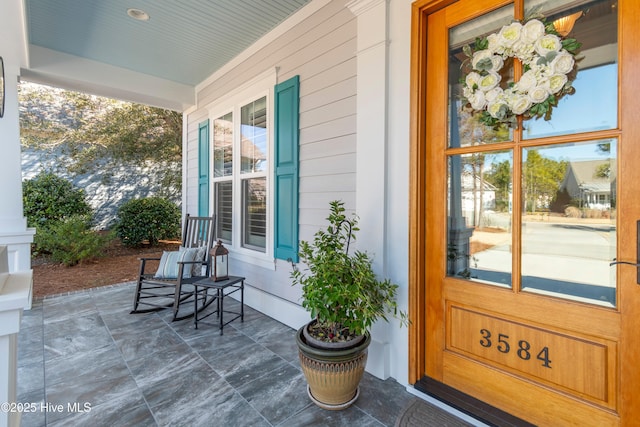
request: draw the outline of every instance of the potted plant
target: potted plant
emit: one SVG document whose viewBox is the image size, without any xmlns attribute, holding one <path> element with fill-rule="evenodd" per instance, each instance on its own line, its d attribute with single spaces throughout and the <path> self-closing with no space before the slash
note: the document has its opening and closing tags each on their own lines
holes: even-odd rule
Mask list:
<svg viewBox="0 0 640 427">
<path fill-rule="evenodd" d="M 308 267 L 303 271 L 295 267 L 291 275 L 294 285 L 302 285 L 302 306 L 310 312 L 313 320 L 299 329 L 296 336 L 302 369 L 307 379 L 309 396 L 320 407 L 333 410 L 347 408 L 357 399 L 359 392 L 358 386 L 366 365 L 368 347 L 371 340 L 369 329 L 379 319 L 388 320 L 387 315 L 392 314 L 406 324 L 407 320 L 406 314 L 398 310 L 395 299 L 398 286 L 387 279 L 379 281 L 373 271 L 371 258 L 366 252 L 356 250 L 350 253 L 350 245 L 356 237 L 358 218 L 355 214 L 350 217 L 345 216 L 344 202 L 340 201 L 331 201 L 327 230 L 319 230 L 311 243 L 304 241 L 300 242 L 300 259 Z"/>
</svg>

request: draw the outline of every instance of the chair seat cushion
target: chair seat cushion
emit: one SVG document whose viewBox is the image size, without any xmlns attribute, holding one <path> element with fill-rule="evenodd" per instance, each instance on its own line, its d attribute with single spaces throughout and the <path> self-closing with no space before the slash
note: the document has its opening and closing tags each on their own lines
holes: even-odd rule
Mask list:
<svg viewBox="0 0 640 427">
<path fill-rule="evenodd" d="M 190 262 L 194 261 L 197 254 L 197 248 L 192 249 L 186 249 L 179 251 L 164 251 L 160 260 L 157 272 L 154 276 L 155 279 L 177 279 L 178 277 L 179 266 L 178 262 Z M 186 264 L 183 269 L 183 278 L 190 278 L 192 275 L 192 268 L 191 264 Z"/>
</svg>

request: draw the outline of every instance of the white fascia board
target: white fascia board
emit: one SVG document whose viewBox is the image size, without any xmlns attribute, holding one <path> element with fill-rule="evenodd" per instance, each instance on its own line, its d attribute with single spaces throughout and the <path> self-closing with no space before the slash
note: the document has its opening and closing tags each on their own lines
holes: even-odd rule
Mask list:
<svg viewBox="0 0 640 427">
<path fill-rule="evenodd" d="M 21 70 L 21 76 L 30 81 L 82 92 L 169 109 L 181 112 L 195 105 L 195 92 L 193 86 L 178 83 L 141 73 L 33 45 L 29 45 L 30 67 Z"/>
</svg>

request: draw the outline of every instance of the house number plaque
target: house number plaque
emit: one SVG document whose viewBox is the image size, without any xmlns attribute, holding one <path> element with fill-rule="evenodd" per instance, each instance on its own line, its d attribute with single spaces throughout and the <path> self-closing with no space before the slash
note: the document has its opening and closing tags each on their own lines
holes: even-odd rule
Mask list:
<svg viewBox="0 0 640 427">
<path fill-rule="evenodd" d="M 448 320 L 447 349 L 497 367 L 512 373 L 588 399 L 606 403 L 611 384 L 607 380 L 615 366 L 615 343 L 592 340 L 548 330 L 475 310 L 452 305 L 448 305 Z"/>
</svg>

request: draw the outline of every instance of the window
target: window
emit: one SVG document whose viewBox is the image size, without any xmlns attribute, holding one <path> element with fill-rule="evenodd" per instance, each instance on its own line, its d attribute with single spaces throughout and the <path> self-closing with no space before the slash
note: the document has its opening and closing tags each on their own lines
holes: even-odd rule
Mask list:
<svg viewBox="0 0 640 427">
<path fill-rule="evenodd" d="M 262 95 L 247 99 L 229 107 L 226 112 L 216 115 L 213 121 L 213 209 L 217 217 L 217 235 L 228 247 L 239 250 L 267 253 L 268 233 L 268 184 L 267 175 L 269 168 L 268 95 Z"/>
<path fill-rule="evenodd" d="M 269 70 L 209 107 L 210 111 L 212 157 L 211 186 L 211 211 L 217 216 L 216 234 L 230 250 L 233 258 L 266 268 L 275 269 L 274 258 L 297 261 L 298 249 L 298 150 L 299 128 L 299 75 L 277 84 L 275 70 Z"/>
</svg>

